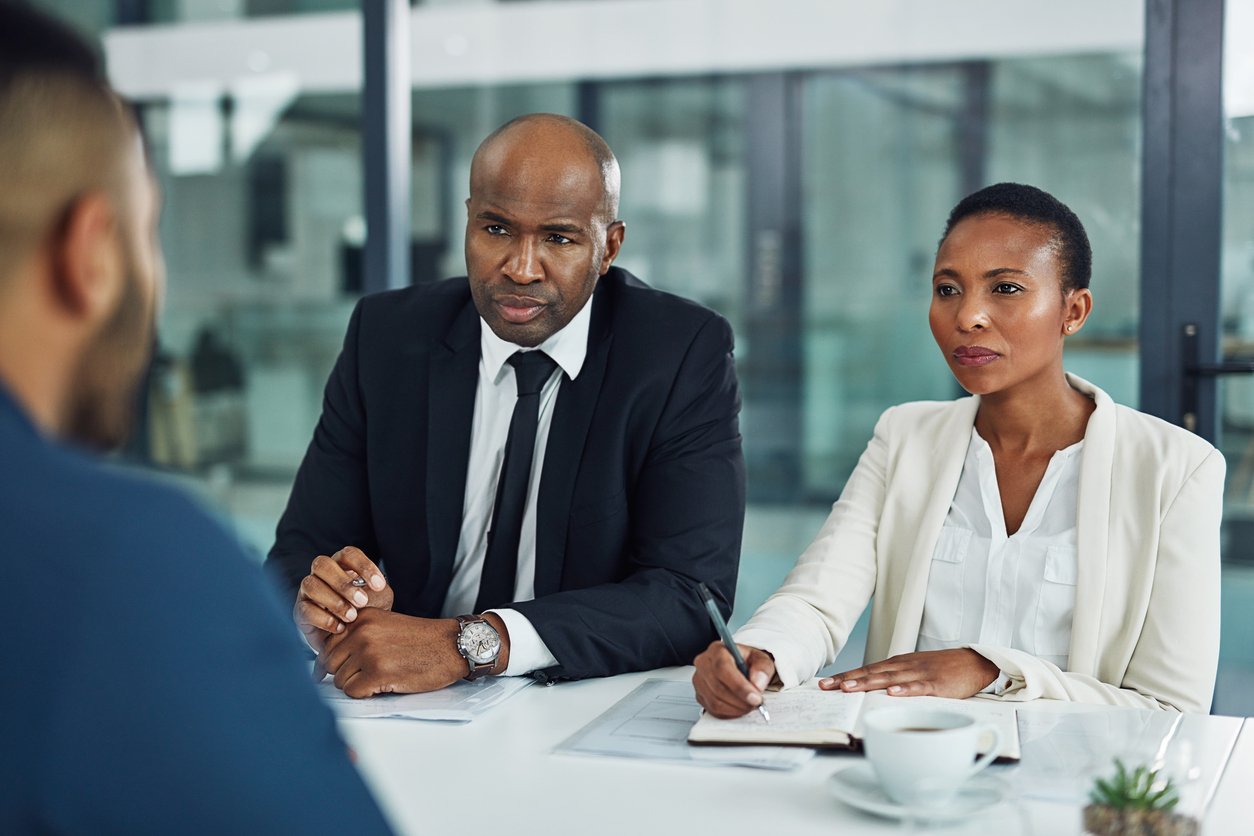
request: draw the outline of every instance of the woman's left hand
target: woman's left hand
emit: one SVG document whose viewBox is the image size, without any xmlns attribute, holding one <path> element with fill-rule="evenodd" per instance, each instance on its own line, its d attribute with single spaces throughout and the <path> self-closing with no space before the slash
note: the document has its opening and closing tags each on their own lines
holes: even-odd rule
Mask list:
<svg viewBox="0 0 1254 836">
<path fill-rule="evenodd" d="M 1000 669 L 995 664 L 969 648 L 958 648 L 944 650 L 916 652 L 897 656 L 821 680 L 820 689 L 850 692 L 870 691 L 884 689 L 892 696 L 912 696 L 925 695 L 955 698 L 966 698 L 978 693 L 997 678 Z"/>
</svg>

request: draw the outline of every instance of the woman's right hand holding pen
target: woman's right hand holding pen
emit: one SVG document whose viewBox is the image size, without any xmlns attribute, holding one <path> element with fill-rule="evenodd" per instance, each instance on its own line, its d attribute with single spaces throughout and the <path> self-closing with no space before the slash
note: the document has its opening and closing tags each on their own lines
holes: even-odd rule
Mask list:
<svg viewBox="0 0 1254 836">
<path fill-rule="evenodd" d="M 772 657 L 763 650 L 737 644 L 749 670 L 748 680 L 741 674 L 732 656 L 721 641 L 714 641 L 694 660 L 695 670 L 693 684 L 698 702 L 713 716 L 724 719 L 738 717 L 756 709 L 763 701 L 763 693 L 775 677 L 775 665 Z"/>
</svg>

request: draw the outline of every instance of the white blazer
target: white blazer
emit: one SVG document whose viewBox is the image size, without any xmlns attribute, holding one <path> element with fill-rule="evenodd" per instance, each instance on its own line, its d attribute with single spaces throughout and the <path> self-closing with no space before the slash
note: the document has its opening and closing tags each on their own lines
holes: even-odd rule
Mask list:
<svg viewBox="0 0 1254 836">
<path fill-rule="evenodd" d="M 1003 699 L 1025 700 L 1039 697 L 1207 713 L 1213 693 L 1219 649 L 1220 529 L 1225 462 L 1218 450 L 1190 432 L 1113 402 L 1104 391 L 1070 374 L 1068 383 L 1097 402 L 1085 432 L 1078 497 L 1076 597 L 1067 671 L 1026 652 L 1004 647 L 971 646 L 1012 678 Z M 950 402 L 913 402 L 890 408 L 878 420 L 873 437 L 822 528 L 780 587 L 737 634 L 737 642 L 772 652 L 783 687 L 797 685 L 834 660 L 870 598 L 871 610 L 866 661 L 876 661 L 916 650 L 932 556 L 959 480 L 980 398 L 970 397 Z"/>
</svg>

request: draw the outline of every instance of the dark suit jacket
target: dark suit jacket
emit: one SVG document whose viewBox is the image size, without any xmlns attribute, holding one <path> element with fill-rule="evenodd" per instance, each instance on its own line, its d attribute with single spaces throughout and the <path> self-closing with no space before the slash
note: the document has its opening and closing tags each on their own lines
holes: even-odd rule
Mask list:
<svg viewBox="0 0 1254 836">
<path fill-rule="evenodd" d="M 715 636 L 695 589 L 704 580 L 729 613 L 736 579 L 744 511 L 744 468 L 737 418 L 739 403 L 730 329 L 724 318 L 696 304 L 653 289 L 621 269 L 611 268 L 595 290 L 587 356 L 577 380 L 563 379 L 553 415 L 537 507 L 535 600 L 511 605 L 529 619 L 559 663 L 540 678 L 580 678 L 687 663 Z M 480 322 L 465 277 L 364 297 L 352 315 L 343 350 L 327 384 L 323 413 L 295 483 L 268 562 L 280 570 L 293 594 L 315 556 L 355 544 L 380 563 L 396 593 L 395 610 L 423 617 L 439 616 L 451 579 L 461 523 L 480 350 Z"/>
</svg>

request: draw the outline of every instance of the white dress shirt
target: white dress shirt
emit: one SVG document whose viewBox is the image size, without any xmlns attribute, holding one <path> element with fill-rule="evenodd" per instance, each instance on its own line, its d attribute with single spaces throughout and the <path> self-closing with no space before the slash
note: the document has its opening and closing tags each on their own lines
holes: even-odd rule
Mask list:
<svg viewBox="0 0 1254 836">
<path fill-rule="evenodd" d="M 979 644 L 1022 650 L 1067 670 L 1077 581 L 1076 530 L 1082 440 L 1053 454 L 1019 529 L 1012 535 L 1007 535 L 992 450 L 973 427 L 958 486 L 932 556 L 917 647 L 920 652 Z M 1004 673 L 986 690 L 999 693 L 1009 683 Z"/>
<path fill-rule="evenodd" d="M 452 578 L 442 611 L 443 617 L 472 613 L 478 593 L 497 488 L 509 427 L 517 396 L 515 372 L 506 360 L 522 347 L 500 339 L 481 318 L 481 349 L 461 528 Z M 514 601 L 533 600 L 536 552 L 536 507 L 548 437 L 563 374 L 573 380 L 578 376 L 586 356 L 591 310 L 591 299 L 567 325 L 536 348 L 543 351 L 559 365 L 541 389 L 534 456 L 520 536 Z M 510 661 L 504 675 L 521 675 L 558 664 L 528 619 L 516 611 L 504 608 L 492 610 L 505 624 L 510 640 Z"/>
</svg>

